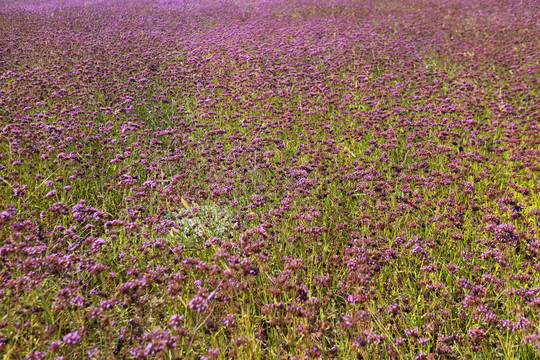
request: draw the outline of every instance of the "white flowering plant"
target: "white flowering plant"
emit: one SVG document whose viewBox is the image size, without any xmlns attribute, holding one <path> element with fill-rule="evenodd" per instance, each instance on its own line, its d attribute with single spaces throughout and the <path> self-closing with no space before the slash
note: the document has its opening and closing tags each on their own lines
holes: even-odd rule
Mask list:
<svg viewBox="0 0 540 360">
<path fill-rule="evenodd" d="M 229 231 L 231 226 L 231 221 L 235 214 L 230 209 L 219 207 L 214 204 L 200 206 L 193 206 L 177 212 L 171 212 L 166 215 L 169 219 L 174 220 L 179 226 L 170 230 L 168 237 L 176 243 L 186 246 L 195 247 L 207 240 L 216 237 L 221 237 Z"/>
</svg>

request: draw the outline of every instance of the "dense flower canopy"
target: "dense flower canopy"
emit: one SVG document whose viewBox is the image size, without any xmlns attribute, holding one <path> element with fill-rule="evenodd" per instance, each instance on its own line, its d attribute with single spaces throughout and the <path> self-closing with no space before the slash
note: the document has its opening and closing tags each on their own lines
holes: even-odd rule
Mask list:
<svg viewBox="0 0 540 360">
<path fill-rule="evenodd" d="M 346 0 L 74 0 L 68 1 L 0 0 L 0 315 L 0 354 L 31 359 L 122 358 L 254 359 L 381 358 L 535 358 L 540 356 L 540 240 L 539 11 L 535 1 L 508 0 L 374 1 Z"/>
</svg>

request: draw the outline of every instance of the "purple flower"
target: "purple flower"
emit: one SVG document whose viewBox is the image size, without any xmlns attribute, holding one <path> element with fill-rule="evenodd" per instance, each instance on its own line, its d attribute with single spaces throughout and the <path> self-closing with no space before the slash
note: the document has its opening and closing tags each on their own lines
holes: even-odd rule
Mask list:
<svg viewBox="0 0 540 360">
<path fill-rule="evenodd" d="M 215 349 L 210 349 L 208 350 L 208 354 L 211 360 L 212 359 L 216 359 L 219 355 L 219 348 L 213 348 Z"/>
<path fill-rule="evenodd" d="M 29 354 L 26 358 L 28 360 L 42 360 L 46 359 L 47 355 L 46 353 L 37 351 L 33 351 L 33 352 Z"/>
<path fill-rule="evenodd" d="M 51 351 L 53 353 L 57 352 L 60 347 L 62 344 L 63 343 L 59 340 L 55 340 L 57 341 L 52 341 L 50 345 L 49 346 L 49 351 Z"/>
<path fill-rule="evenodd" d="M 484 330 L 483 328 L 475 327 L 471 327 L 468 331 L 469 338 L 470 338 L 473 343 L 476 343 L 480 341 L 484 338 Z"/>
<path fill-rule="evenodd" d="M 154 180 L 150 180 L 146 181 L 143 185 L 151 188 L 155 188 L 157 185 L 156 181 Z"/>
<path fill-rule="evenodd" d="M 227 314 L 225 318 L 223 318 L 223 323 L 225 327 L 230 327 L 235 325 L 236 324 L 235 319 L 233 314 Z"/>
<path fill-rule="evenodd" d="M 202 312 L 206 310 L 208 306 L 208 303 L 205 298 L 204 298 L 200 296 L 196 296 L 196 297 L 192 299 L 189 303 L 189 307 L 192 309 L 196 310 L 198 312 Z"/>
<path fill-rule="evenodd" d="M 147 344 L 145 345 L 136 346 L 129 351 L 137 359 L 143 359 L 149 356 L 161 354 L 164 350 L 174 348 L 176 345 L 177 337 L 171 335 L 167 330 L 157 329 L 152 332 L 143 334 L 143 341 Z"/>
<path fill-rule="evenodd" d="M 175 329 L 179 327 L 184 319 L 184 316 L 182 315 L 175 314 L 170 317 L 168 324 Z"/>
<path fill-rule="evenodd" d="M 94 240 L 92 244 L 92 250 L 98 250 L 104 243 L 105 245 L 105 240 L 101 238 L 97 238 L 99 239 Z"/>
<path fill-rule="evenodd" d="M 51 191 L 47 193 L 44 197 L 44 198 L 48 198 L 52 196 L 56 195 L 57 191 L 56 193 L 56 190 L 51 190 Z"/>
<path fill-rule="evenodd" d="M 78 331 L 75 331 L 64 336 L 63 339 L 64 342 L 69 345 L 76 345 L 79 340 L 81 337 Z"/>
<path fill-rule="evenodd" d="M 95 358 L 100 356 L 101 352 L 99 348 L 95 344 L 87 353 L 89 358 Z"/>
<path fill-rule="evenodd" d="M 3 224 L 11 219 L 12 217 L 11 213 L 10 213 L 7 211 L 3 211 L 1 212 L 0 213 L 0 225 Z"/>
</svg>

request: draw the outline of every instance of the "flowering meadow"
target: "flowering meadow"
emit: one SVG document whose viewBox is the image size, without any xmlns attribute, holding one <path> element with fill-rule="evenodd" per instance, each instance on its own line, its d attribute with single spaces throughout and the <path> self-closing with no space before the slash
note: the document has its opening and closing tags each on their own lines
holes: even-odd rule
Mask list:
<svg viewBox="0 0 540 360">
<path fill-rule="evenodd" d="M 6 359 L 537 359 L 540 355 L 540 8 L 535 0 L 143 0 L 0 0 L 0 357 Z"/>
</svg>

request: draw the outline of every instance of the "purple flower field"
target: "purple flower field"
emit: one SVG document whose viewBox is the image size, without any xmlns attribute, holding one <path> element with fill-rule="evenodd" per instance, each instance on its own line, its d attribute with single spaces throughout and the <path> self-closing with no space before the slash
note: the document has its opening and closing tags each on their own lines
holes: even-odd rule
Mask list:
<svg viewBox="0 0 540 360">
<path fill-rule="evenodd" d="M 0 356 L 5 359 L 538 359 L 540 355 L 540 11 L 537 1 L 515 0 L 87 0 L 0 0 Z"/>
</svg>

